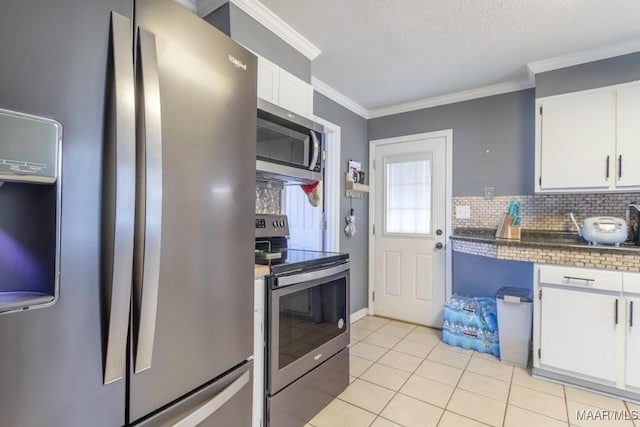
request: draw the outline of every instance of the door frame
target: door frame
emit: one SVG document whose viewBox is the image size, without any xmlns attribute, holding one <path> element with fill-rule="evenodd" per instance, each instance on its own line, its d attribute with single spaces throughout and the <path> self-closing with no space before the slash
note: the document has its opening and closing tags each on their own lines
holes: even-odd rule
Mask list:
<svg viewBox="0 0 640 427">
<path fill-rule="evenodd" d="M 340 252 L 340 218 L 341 184 L 340 180 L 341 176 L 340 171 L 341 145 L 341 127 L 318 116 L 314 116 L 312 120 L 324 126 L 324 139 L 326 155 L 325 164 L 323 188 L 324 207 L 324 216 L 323 220 L 327 223 L 324 232 L 324 250 L 331 252 Z"/>
<path fill-rule="evenodd" d="M 373 299 L 374 283 L 374 239 L 373 230 L 375 221 L 375 208 L 376 192 L 373 166 L 376 148 L 385 145 L 394 144 L 439 137 L 445 137 L 445 231 L 444 236 L 445 258 L 445 301 L 452 295 L 452 246 L 448 240 L 452 233 L 452 179 L 453 129 L 447 129 L 438 131 L 407 135 L 369 141 L 369 175 L 370 179 L 369 192 L 369 219 L 368 242 L 368 308 L 370 316 L 375 314 L 375 307 Z"/>
</svg>

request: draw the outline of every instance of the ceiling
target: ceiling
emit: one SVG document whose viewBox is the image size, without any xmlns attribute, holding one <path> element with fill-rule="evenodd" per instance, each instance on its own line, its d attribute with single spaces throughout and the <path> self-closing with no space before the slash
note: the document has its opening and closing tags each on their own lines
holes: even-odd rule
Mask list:
<svg viewBox="0 0 640 427">
<path fill-rule="evenodd" d="M 525 81 L 528 77 L 526 64 L 571 53 L 639 39 L 640 35 L 640 2 L 636 0 L 420 0 L 260 0 L 264 5 L 323 52 L 312 61 L 312 73 L 314 77 L 369 110 L 373 110 L 487 86 Z"/>
</svg>

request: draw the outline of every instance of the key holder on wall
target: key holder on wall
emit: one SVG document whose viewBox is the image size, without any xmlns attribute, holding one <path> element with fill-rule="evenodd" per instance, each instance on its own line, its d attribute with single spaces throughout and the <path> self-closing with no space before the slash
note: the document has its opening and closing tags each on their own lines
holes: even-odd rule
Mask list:
<svg viewBox="0 0 640 427">
<path fill-rule="evenodd" d="M 348 163 L 347 173 L 345 175 L 345 196 L 349 198 L 364 198 L 369 191 L 369 186 L 365 184 L 365 172 L 361 170 L 361 163 L 351 160 Z"/>
</svg>

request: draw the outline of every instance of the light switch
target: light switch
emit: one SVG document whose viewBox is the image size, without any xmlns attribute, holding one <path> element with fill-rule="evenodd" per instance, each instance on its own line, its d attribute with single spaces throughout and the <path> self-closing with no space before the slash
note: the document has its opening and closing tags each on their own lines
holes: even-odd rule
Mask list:
<svg viewBox="0 0 640 427">
<path fill-rule="evenodd" d="M 470 206 L 466 205 L 459 205 L 461 206 L 456 206 L 455 215 L 456 215 L 456 219 L 470 219 Z"/>
</svg>

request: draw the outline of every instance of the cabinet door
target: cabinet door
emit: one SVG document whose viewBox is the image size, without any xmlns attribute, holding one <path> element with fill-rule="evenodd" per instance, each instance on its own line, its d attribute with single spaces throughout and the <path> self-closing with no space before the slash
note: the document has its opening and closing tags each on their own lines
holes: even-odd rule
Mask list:
<svg viewBox="0 0 640 427">
<path fill-rule="evenodd" d="M 616 154 L 616 187 L 640 187 L 640 85 L 633 85 L 624 87 L 618 89 L 617 96 L 617 122 L 618 126 Z"/>
<path fill-rule="evenodd" d="M 548 98 L 541 102 L 542 113 L 539 128 L 540 190 L 583 190 L 591 189 L 607 190 L 614 181 L 615 168 L 614 163 L 616 129 L 615 110 L 615 91 L 609 90 L 601 92 L 580 93 Z"/>
<path fill-rule="evenodd" d="M 279 102 L 279 78 L 280 68 L 275 64 L 261 57 L 258 57 L 258 98 L 260 98 L 277 105 Z"/>
<path fill-rule="evenodd" d="M 626 298 L 627 312 L 627 339 L 626 344 L 627 348 L 626 361 L 626 385 L 640 390 L 640 298 Z"/>
<path fill-rule="evenodd" d="M 283 108 L 311 119 L 313 115 L 313 90 L 312 86 L 284 70 L 280 69 L 279 96 L 279 105 Z"/>
<path fill-rule="evenodd" d="M 618 297 L 568 289 L 542 287 L 542 293 L 540 319 L 540 364 L 546 367 L 556 368 L 590 377 L 601 382 L 615 383 L 619 369 L 617 358 L 617 329 L 620 325 L 615 324 L 616 304 L 621 304 Z"/>
</svg>

